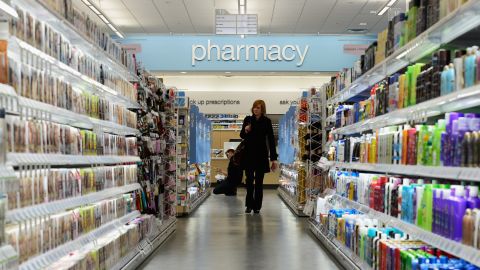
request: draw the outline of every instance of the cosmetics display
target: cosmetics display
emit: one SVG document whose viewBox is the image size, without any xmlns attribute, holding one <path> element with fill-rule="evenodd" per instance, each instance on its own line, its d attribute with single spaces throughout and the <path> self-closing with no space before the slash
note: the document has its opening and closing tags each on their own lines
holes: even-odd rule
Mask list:
<svg viewBox="0 0 480 270">
<path fill-rule="evenodd" d="M 479 268 L 463 260 L 455 258 L 442 250 L 415 239 L 412 239 L 409 235 L 394 227 L 385 226 L 377 220 L 373 219 L 354 209 L 332 207 L 327 213 L 318 213 L 318 218 L 319 222 L 317 226 L 322 229 L 324 233 L 332 237 L 339 248 L 349 250 L 351 255 L 350 260 L 357 259 L 363 268 L 380 269 L 479 269 Z"/>
<path fill-rule="evenodd" d="M 21 153 L 56 153 L 68 155 L 106 155 L 133 156 L 137 156 L 136 137 L 128 137 L 105 133 L 99 133 L 88 130 L 84 130 L 43 120 L 25 120 L 19 117 L 7 117 L 7 136 L 8 152 Z"/>
<path fill-rule="evenodd" d="M 21 263 L 38 254 L 44 253 L 65 243 L 74 240 L 83 235 L 111 221 L 121 217 L 136 209 L 135 208 L 134 198 L 130 195 L 125 195 L 109 200 L 101 201 L 92 205 L 85 206 L 34 221 L 27 224 L 12 224 L 7 226 L 6 233 L 9 244 L 16 248 L 20 258 Z"/>
<path fill-rule="evenodd" d="M 167 90 L 161 81 L 144 70 L 141 74 L 141 82 L 139 86 L 139 102 L 142 108 L 137 110 L 138 118 L 138 128 L 142 133 L 137 139 L 139 156 L 143 160 L 139 166 L 138 180 L 143 188 L 142 193 L 146 206 L 144 213 L 152 214 L 163 220 L 167 220 L 176 215 L 176 183 L 175 179 L 176 173 L 176 150 L 175 146 L 176 138 L 176 127 L 174 111 L 174 96 L 173 89 Z"/>
<path fill-rule="evenodd" d="M 120 165 L 118 166 L 109 166 L 89 168 L 63 168 L 55 169 L 42 166 L 35 166 L 21 167 L 16 173 L 18 178 L 3 184 L 7 185 L 8 210 L 39 204 L 85 195 L 106 189 L 128 185 L 136 182 L 137 172 L 137 165 Z"/>
<path fill-rule="evenodd" d="M 116 267 L 121 267 L 120 263 L 122 258 L 128 255 L 130 251 L 136 249 L 142 242 L 146 240 L 148 235 L 152 233 L 155 223 L 155 218 L 150 215 L 142 215 L 119 228 L 101 237 L 97 240 L 95 245 L 88 245 L 80 248 L 70 253 L 69 255 L 62 258 L 51 267 L 54 269 L 78 269 L 82 270 L 95 269 L 113 269 Z"/>
<path fill-rule="evenodd" d="M 17 8 L 18 17 L 17 21 L 11 20 L 12 24 L 10 27 L 10 34 L 16 37 L 21 41 L 23 41 L 36 49 L 41 51 L 83 75 L 112 89 L 117 93 L 132 101 L 136 101 L 136 93 L 135 89 L 131 83 L 120 76 L 113 70 L 107 68 L 104 63 L 99 62 L 95 57 L 87 54 L 78 48 L 53 28 L 39 18 L 35 18 L 27 11 Z M 34 61 L 25 63 L 33 66 Z"/>
<path fill-rule="evenodd" d="M 446 0 L 434 1 L 421 1 L 413 0 L 409 2 L 409 9 L 404 13 L 400 12 L 396 14 L 392 14 L 391 19 L 386 29 L 378 34 L 377 40 L 369 46 L 359 60 L 355 62 L 353 67 L 344 69 L 337 74 L 332 78 L 330 83 L 331 87 L 327 93 L 327 98 L 330 98 L 346 89 L 357 86 L 353 83 L 364 74 L 373 68 L 380 65 L 384 59 L 391 55 L 396 51 L 405 47 L 413 40 L 445 17 L 463 7 L 466 3 L 475 1 L 450 1 Z"/>
<path fill-rule="evenodd" d="M 75 89 L 67 80 L 58 77 L 41 70 L 25 64 L 19 65 L 15 60 L 9 60 L 10 69 L 9 84 L 13 86 L 19 96 L 42 102 L 80 114 L 134 128 L 136 127 L 136 114 L 130 111 L 124 106 L 110 102 L 105 98 L 83 91 Z"/>
<path fill-rule="evenodd" d="M 41 0 L 42 4 L 50 10 L 62 17 L 71 24 L 71 27 L 74 27 L 76 31 L 86 36 L 98 49 L 104 51 L 113 59 L 120 64 L 126 67 L 131 73 L 136 73 L 135 57 L 122 48 L 120 44 L 111 38 L 106 29 L 104 29 L 99 25 L 87 14 L 86 14 L 75 7 L 73 1 L 69 0 L 65 1 L 61 0 Z M 27 24 L 23 26 L 22 32 L 24 32 L 30 40 L 34 40 L 36 44 L 41 44 L 41 37 L 42 31 L 48 32 L 42 29 L 42 23 L 36 22 L 34 18 L 29 18 L 29 15 L 19 14 L 19 18 L 23 16 L 27 19 Z M 29 29 L 29 27 L 33 27 L 33 29 Z"/>
</svg>

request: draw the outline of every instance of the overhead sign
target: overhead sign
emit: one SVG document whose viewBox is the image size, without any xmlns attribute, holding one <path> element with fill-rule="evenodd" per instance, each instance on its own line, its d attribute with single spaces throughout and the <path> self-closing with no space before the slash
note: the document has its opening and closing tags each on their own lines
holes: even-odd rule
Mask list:
<svg viewBox="0 0 480 270">
<path fill-rule="evenodd" d="M 344 44 L 343 51 L 347 54 L 357 55 L 359 56 L 365 53 L 366 49 L 370 46 L 367 44 Z"/>
<path fill-rule="evenodd" d="M 252 45 L 238 44 L 236 45 L 226 44 L 222 46 L 214 44 L 209 39 L 206 45 L 198 44 L 192 45 L 191 52 L 191 62 L 192 66 L 196 66 L 197 62 L 206 60 L 207 61 L 286 61 L 288 62 L 295 61 L 297 67 L 302 66 L 309 50 L 309 45 L 300 46 L 298 45 L 287 44 L 282 46 L 274 44 L 269 46 L 265 45 Z"/>
<path fill-rule="evenodd" d="M 234 14 L 232 15 L 229 14 L 225 15 L 216 15 L 215 19 L 216 27 L 216 35 L 249 35 L 251 34 L 256 35 L 258 31 L 258 16 L 255 14 Z"/>
<path fill-rule="evenodd" d="M 135 43 L 131 43 L 133 44 L 122 44 L 122 48 L 126 50 L 126 51 L 132 53 L 137 54 L 141 52 L 142 52 L 142 48 L 141 44 Z"/>
</svg>

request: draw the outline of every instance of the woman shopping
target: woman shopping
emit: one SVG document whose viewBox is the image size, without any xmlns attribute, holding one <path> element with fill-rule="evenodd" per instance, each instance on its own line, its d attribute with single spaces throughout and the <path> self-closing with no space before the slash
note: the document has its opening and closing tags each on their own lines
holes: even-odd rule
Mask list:
<svg viewBox="0 0 480 270">
<path fill-rule="evenodd" d="M 264 100 L 257 100 L 253 103 L 252 110 L 252 116 L 247 116 L 244 120 L 240 135 L 245 143 L 245 160 L 244 164 L 245 168 L 247 192 L 246 199 L 246 213 L 251 213 L 252 209 L 255 213 L 259 213 L 262 206 L 263 194 L 263 184 L 264 174 L 270 172 L 270 170 L 275 171 L 277 167 L 277 156 L 275 142 L 271 120 L 266 115 L 266 106 Z M 272 163 L 270 167 L 269 161 L 269 157 Z"/>
</svg>

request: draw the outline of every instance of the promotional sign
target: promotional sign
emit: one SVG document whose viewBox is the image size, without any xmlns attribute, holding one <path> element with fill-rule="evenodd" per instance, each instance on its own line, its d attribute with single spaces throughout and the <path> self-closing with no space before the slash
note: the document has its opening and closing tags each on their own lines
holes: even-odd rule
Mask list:
<svg viewBox="0 0 480 270">
<path fill-rule="evenodd" d="M 344 53 L 349 54 L 360 56 L 360 55 L 364 54 L 369 45 L 365 44 L 345 44 L 343 50 L 344 48 Z"/>
</svg>

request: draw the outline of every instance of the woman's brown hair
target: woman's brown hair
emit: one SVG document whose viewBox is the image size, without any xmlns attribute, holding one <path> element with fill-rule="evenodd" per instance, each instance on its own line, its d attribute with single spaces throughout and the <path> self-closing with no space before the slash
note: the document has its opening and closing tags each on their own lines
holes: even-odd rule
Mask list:
<svg viewBox="0 0 480 270">
<path fill-rule="evenodd" d="M 264 101 L 262 100 L 257 100 L 253 103 L 251 111 L 253 115 L 253 109 L 259 105 L 260 105 L 262 114 L 264 117 L 266 114 L 266 105 Z"/>
</svg>

